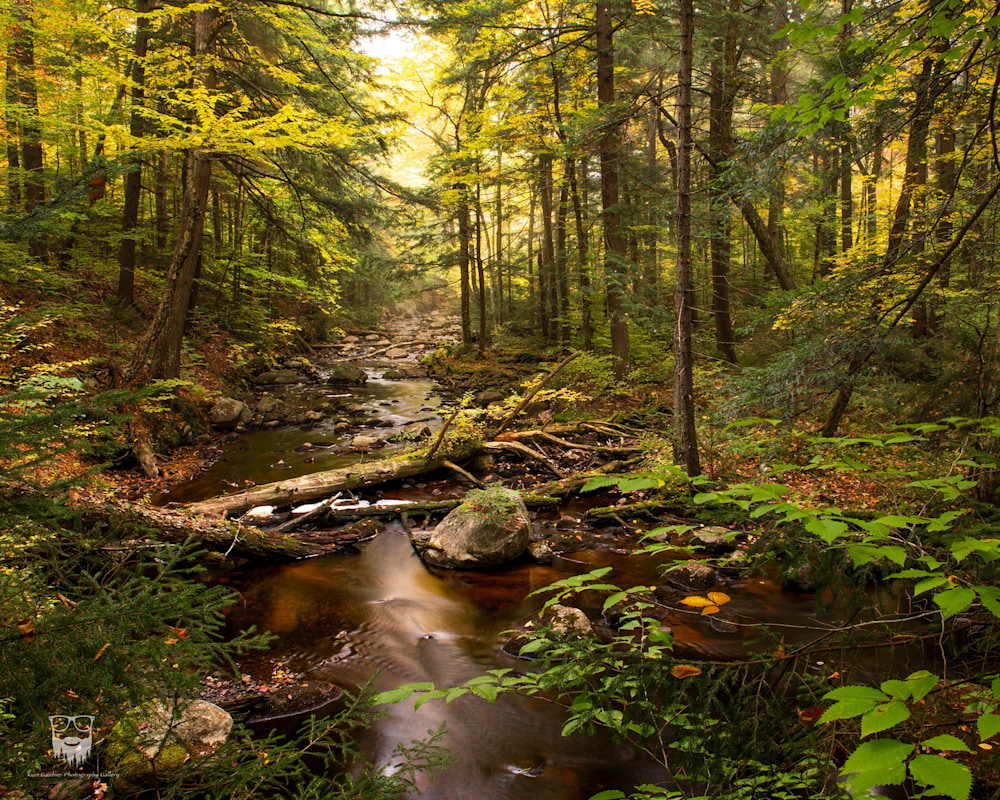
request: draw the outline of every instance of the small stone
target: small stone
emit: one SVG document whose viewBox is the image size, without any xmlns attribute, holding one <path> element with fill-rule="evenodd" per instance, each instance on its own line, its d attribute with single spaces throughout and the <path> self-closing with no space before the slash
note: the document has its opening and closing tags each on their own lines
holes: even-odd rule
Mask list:
<svg viewBox="0 0 1000 800">
<path fill-rule="evenodd" d="M 554 557 L 554 553 L 550 547 L 546 544 L 540 544 L 529 548 L 529 556 L 537 563 L 541 565 L 550 565 L 553 561 Z"/>
<path fill-rule="evenodd" d="M 353 437 L 351 444 L 352 449 L 359 450 L 364 450 L 375 449 L 384 446 L 385 442 L 375 436 L 357 435 Z"/>
<path fill-rule="evenodd" d="M 568 637 L 573 635 L 590 636 L 594 634 L 593 628 L 586 614 L 580 609 L 559 604 L 555 604 L 546 609 L 545 618 L 552 626 L 553 632 L 562 637 Z"/>
<path fill-rule="evenodd" d="M 716 526 L 702 528 L 694 532 L 691 538 L 691 543 L 700 545 L 710 553 L 718 555 L 732 552 L 736 550 L 736 545 L 731 539 L 735 533 L 727 528 Z"/>
</svg>

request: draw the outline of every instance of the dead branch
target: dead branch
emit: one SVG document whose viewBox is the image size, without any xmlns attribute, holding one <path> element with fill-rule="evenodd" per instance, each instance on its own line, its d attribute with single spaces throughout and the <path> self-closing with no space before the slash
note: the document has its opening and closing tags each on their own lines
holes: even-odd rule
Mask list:
<svg viewBox="0 0 1000 800">
<path fill-rule="evenodd" d="M 578 357 L 579 353 L 575 352 L 568 356 L 542 379 L 537 385 L 530 390 L 517 406 L 501 423 L 493 436 L 498 436 L 506 430 L 541 389 L 555 377 L 565 366 Z"/>
</svg>

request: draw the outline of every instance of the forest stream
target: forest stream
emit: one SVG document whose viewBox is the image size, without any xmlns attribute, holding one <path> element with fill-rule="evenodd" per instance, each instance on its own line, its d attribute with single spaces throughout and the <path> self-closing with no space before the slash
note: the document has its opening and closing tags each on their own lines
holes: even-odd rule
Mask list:
<svg viewBox="0 0 1000 800">
<path fill-rule="evenodd" d="M 481 571 L 436 570 L 420 560 L 399 522 L 391 522 L 366 543 L 333 554 L 275 566 L 241 566 L 217 573 L 214 579 L 240 593 L 241 601 L 227 614 L 232 633 L 252 625 L 278 636 L 268 652 L 245 658 L 240 667 L 255 687 L 272 681 L 275 669 L 353 691 L 370 682 L 378 692 L 411 682 L 431 681 L 439 688 L 456 686 L 493 668 L 530 669 L 530 663 L 504 652 L 505 632 L 537 614 L 545 598 L 530 593 L 560 579 L 601 566 L 613 567 L 612 580 L 622 586 L 662 583 L 663 556 L 634 555 L 636 535 L 623 533 L 615 522 L 594 524 L 583 519 L 587 506 L 609 502 L 607 497 L 590 501 L 573 500 L 557 511 L 535 513 L 536 539 L 579 539 L 576 547 L 560 549 L 550 565 L 523 558 L 506 567 Z M 642 782 L 665 779 L 636 752 L 600 736 L 560 735 L 565 716 L 558 705 L 538 698 L 503 695 L 494 706 L 470 694 L 448 705 L 433 700 L 414 712 L 412 699 L 389 707 L 361 744 L 375 764 L 390 764 L 395 749 L 445 726 L 444 744 L 454 761 L 445 769 L 420 778 L 420 797 L 487 800 L 506 798 L 586 798 L 605 788 L 628 788 Z M 745 641 L 759 622 L 779 632 L 788 644 L 813 637 L 823 625 L 812 596 L 787 592 L 769 578 L 722 574 L 716 588 L 732 596 L 723 614 L 710 618 L 682 608 L 672 609 L 666 621 L 674 633 L 678 655 L 736 661 L 746 655 Z M 280 426 L 230 435 L 217 462 L 192 481 L 158 500 L 191 502 L 232 487 L 341 466 L 399 448 L 392 444 L 375 452 L 348 452 L 351 435 L 322 423 L 311 426 Z M 387 436 L 418 420 L 437 430 L 443 422 L 433 409 L 441 402 L 430 379 L 383 380 L 381 365 L 365 363 L 370 376 L 366 385 L 345 390 L 316 384 L 280 389 L 286 401 L 304 393 L 307 406 L 321 399 L 366 417 L 367 432 Z M 398 482 L 344 501 L 415 501 L 461 497 L 468 488 L 450 474 L 436 473 L 430 477 Z M 578 603 L 601 633 L 603 598 L 580 595 Z M 302 716 L 264 721 L 257 729 L 294 725 Z M 809 668 L 832 673 L 834 663 L 815 662 Z M 322 375 L 329 362 L 314 360 Z"/>
</svg>

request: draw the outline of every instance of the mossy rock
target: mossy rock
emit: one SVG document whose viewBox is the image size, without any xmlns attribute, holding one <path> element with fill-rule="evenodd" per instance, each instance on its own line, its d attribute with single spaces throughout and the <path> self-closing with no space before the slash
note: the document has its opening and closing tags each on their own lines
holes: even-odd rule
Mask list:
<svg viewBox="0 0 1000 800">
<path fill-rule="evenodd" d="M 183 766 L 189 759 L 210 754 L 227 739 L 233 724 L 232 718 L 227 712 L 215 705 L 201 700 L 196 700 L 169 708 L 160 702 L 147 703 L 131 710 L 114 727 L 109 735 L 107 749 L 107 762 L 112 771 L 117 773 L 116 790 L 123 792 L 133 792 L 169 781 L 177 776 Z"/>
</svg>

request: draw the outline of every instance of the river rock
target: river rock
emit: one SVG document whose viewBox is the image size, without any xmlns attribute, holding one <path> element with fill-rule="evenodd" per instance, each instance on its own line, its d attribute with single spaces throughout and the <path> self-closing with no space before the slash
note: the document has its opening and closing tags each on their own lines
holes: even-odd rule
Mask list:
<svg viewBox="0 0 1000 800">
<path fill-rule="evenodd" d="M 304 413 L 304 418 L 306 422 L 316 422 L 320 421 L 324 418 L 324 414 L 320 411 L 315 410 L 311 410 Z"/>
<path fill-rule="evenodd" d="M 699 545 L 709 552 L 716 555 L 730 553 L 736 550 L 736 545 L 731 539 L 734 531 L 720 526 L 709 526 L 693 532 L 690 543 Z"/>
<path fill-rule="evenodd" d="M 394 359 L 405 358 L 410 355 L 410 351 L 400 348 L 395 348 L 388 350 L 385 354 L 386 358 Z"/>
<path fill-rule="evenodd" d="M 342 362 L 344 363 L 335 364 L 331 369 L 327 382 L 332 385 L 362 385 L 367 382 L 368 375 L 359 365 L 353 362 Z"/>
<path fill-rule="evenodd" d="M 213 427 L 223 430 L 234 428 L 239 424 L 248 424 L 252 418 L 253 413 L 243 402 L 231 397 L 222 397 L 215 401 L 210 411 L 210 422 Z"/>
<path fill-rule="evenodd" d="M 407 378 L 406 371 L 401 369 L 388 369 L 383 374 L 383 379 L 388 380 L 401 380 Z"/>
<path fill-rule="evenodd" d="M 429 438 L 432 434 L 430 427 L 426 423 L 418 422 L 414 422 L 403 426 L 400 433 L 409 438 Z"/>
<path fill-rule="evenodd" d="M 818 589 L 818 583 L 813 566 L 809 563 L 805 563 L 800 565 L 783 577 L 782 584 L 782 589 L 793 593 L 802 594 L 814 594 Z"/>
<path fill-rule="evenodd" d="M 254 383 L 258 385 L 289 385 L 302 382 L 302 378 L 295 370 L 287 369 L 281 369 L 263 372 L 254 379 Z"/>
<path fill-rule="evenodd" d="M 427 563 L 436 566 L 461 569 L 490 567 L 506 563 L 520 556 L 529 546 L 532 526 L 528 512 L 520 495 L 513 490 L 497 487 L 486 492 L 490 497 L 464 502 L 446 516 L 432 533 L 422 550 L 421 555 Z"/>
<path fill-rule="evenodd" d="M 586 614 L 580 609 L 559 604 L 554 604 L 545 611 L 544 619 L 551 624 L 553 632 L 560 637 L 569 637 L 575 635 L 590 636 L 594 635 L 594 630 Z"/>
<path fill-rule="evenodd" d="M 261 416 L 265 422 L 281 419 L 286 415 L 287 409 L 284 403 L 270 395 L 264 395 L 257 403 L 255 407 L 255 413 Z"/>
<path fill-rule="evenodd" d="M 347 335 L 342 341 L 347 344 L 354 344 L 360 342 L 360 337 L 353 335 Z"/>
<path fill-rule="evenodd" d="M 351 448 L 357 450 L 366 450 L 375 449 L 384 446 L 385 442 L 375 436 L 361 435 L 355 435 L 352 440 L 351 444 Z"/>
<path fill-rule="evenodd" d="M 505 399 L 503 394 L 501 392 L 494 390 L 484 390 L 475 395 L 476 403 L 483 406 L 488 405 L 489 403 L 502 401 Z"/>
<path fill-rule="evenodd" d="M 711 566 L 697 561 L 689 561 L 667 572 L 664 576 L 668 584 L 684 591 L 702 592 L 711 589 L 717 583 L 717 573 Z"/>
<path fill-rule="evenodd" d="M 292 358 L 287 360 L 283 364 L 283 368 L 287 370 L 304 370 L 308 369 L 312 366 L 309 361 L 303 358 Z"/>
<path fill-rule="evenodd" d="M 133 792 L 156 782 L 163 783 L 178 773 L 187 761 L 212 752 L 225 742 L 231 731 L 234 720 L 225 710 L 201 699 L 181 704 L 169 706 L 159 702 L 148 703 L 131 710 L 115 725 L 110 734 L 107 747 L 108 767 L 118 776 L 115 783 L 116 792 Z"/>
</svg>

